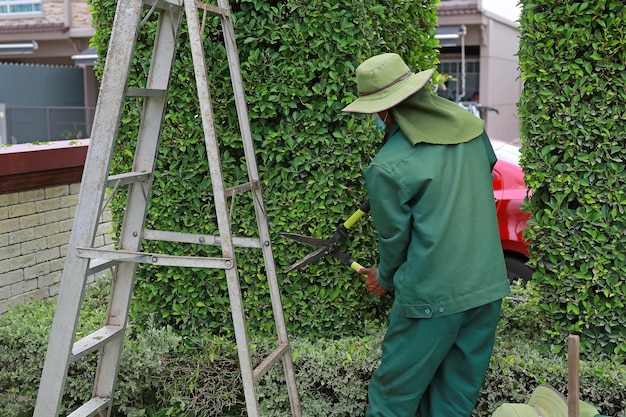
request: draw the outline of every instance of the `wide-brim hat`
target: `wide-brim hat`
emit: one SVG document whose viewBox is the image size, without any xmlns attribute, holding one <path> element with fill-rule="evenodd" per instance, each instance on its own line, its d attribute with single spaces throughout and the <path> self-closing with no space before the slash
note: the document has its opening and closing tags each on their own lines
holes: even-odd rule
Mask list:
<svg viewBox="0 0 626 417">
<path fill-rule="evenodd" d="M 566 398 L 558 391 L 552 387 L 547 385 L 538 385 L 526 404 L 519 404 L 505 403 L 499 406 L 491 417 L 568 417 L 568 406 Z M 599 412 L 590 404 L 579 400 L 579 417 L 590 417 L 599 416 Z"/>
<path fill-rule="evenodd" d="M 371 114 L 389 109 L 419 91 L 427 84 L 434 74 L 434 69 L 413 73 L 398 54 L 392 53 L 385 53 L 370 58 L 357 67 L 356 75 L 358 98 L 341 111 L 347 112 Z"/>
</svg>

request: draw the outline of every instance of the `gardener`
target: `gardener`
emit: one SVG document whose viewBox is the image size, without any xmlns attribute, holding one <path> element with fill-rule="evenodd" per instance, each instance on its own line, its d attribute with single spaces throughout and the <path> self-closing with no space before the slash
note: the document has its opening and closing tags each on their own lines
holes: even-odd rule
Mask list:
<svg viewBox="0 0 626 417">
<path fill-rule="evenodd" d="M 383 342 L 381 364 L 371 377 L 367 417 L 414 417 L 418 408 L 422 417 L 470 417 L 490 360 L 502 298 L 510 293 L 497 224 L 491 174 L 496 158 L 481 120 L 455 104 L 432 93 L 427 86 L 435 70 L 412 73 L 399 55 L 390 53 L 371 57 L 356 69 L 358 98 L 342 111 L 375 115 L 376 122 L 384 131 L 383 146 L 364 173 L 373 221 L 378 233 L 380 262 L 377 269 L 362 269 L 358 272 L 368 276 L 364 284 L 377 296 L 394 293 L 389 326 Z"/>
</svg>

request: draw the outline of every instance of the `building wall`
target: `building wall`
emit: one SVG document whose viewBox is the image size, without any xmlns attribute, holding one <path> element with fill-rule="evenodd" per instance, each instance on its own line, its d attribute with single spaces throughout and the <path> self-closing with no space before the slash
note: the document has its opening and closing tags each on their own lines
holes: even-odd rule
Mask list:
<svg viewBox="0 0 626 417">
<path fill-rule="evenodd" d="M 481 49 L 481 103 L 497 109 L 499 113 L 488 112 L 486 118 L 487 131 L 492 138 L 511 142 L 519 138 L 519 122 L 517 118 L 517 103 L 521 95 L 522 85 L 519 68 L 518 60 L 516 55 L 519 43 L 519 33 L 517 29 L 499 20 L 491 19 L 486 27 L 485 37 L 488 47 Z"/>
<path fill-rule="evenodd" d="M 27 302 L 32 298 L 45 299 L 57 295 L 60 283 L 80 185 L 76 184 L 55 186 L 0 195 L 0 314 L 4 313 L 9 305 Z M 97 232 L 95 247 L 103 247 L 112 246 L 110 213 L 106 211 Z"/>
<path fill-rule="evenodd" d="M 55 296 L 58 292 L 76 207 L 88 141 L 77 144 L 72 142 L 41 145 L 17 145 L 0 148 L 0 314 L 4 313 L 10 305 L 27 302 L 32 298 L 43 299 Z M 113 248 L 111 213 L 105 209 L 101 218 L 94 243 L 94 247 Z M 88 277 L 92 282 L 96 277 Z"/>
<path fill-rule="evenodd" d="M 439 26 L 443 28 L 465 25 L 467 29 L 465 45 L 469 51 L 478 51 L 480 63 L 479 88 L 480 105 L 497 109 L 498 113 L 489 111 L 485 113 L 486 129 L 490 137 L 511 143 L 519 143 L 519 123 L 517 117 L 517 103 L 521 95 L 522 85 L 517 56 L 519 45 L 519 24 L 491 12 L 482 9 L 482 3 L 478 0 L 455 0 L 441 2 L 438 9 Z M 461 60 L 460 41 L 457 41 L 456 48 L 441 48 L 440 61 Z M 466 51 L 466 58 L 475 58 Z"/>
<path fill-rule="evenodd" d="M 7 62 L 30 63 L 57 65 L 74 65 L 72 56 L 81 52 L 89 47 L 89 41 L 95 32 L 91 20 L 89 5 L 86 0 L 42 0 L 42 8 L 41 12 L 22 15 L 10 15 L 0 16 L 0 38 L 3 43 L 36 42 L 38 46 L 31 54 L 12 54 L 8 52 L 0 55 L 0 61 Z"/>
<path fill-rule="evenodd" d="M 89 12 L 89 4 L 84 0 L 42 0 L 41 9 L 41 13 L 34 13 L 26 15 L 23 18 L 18 15 L 10 15 L 4 17 L 3 26 L 9 25 L 13 26 L 34 25 L 59 23 L 76 28 L 91 28 L 91 16 Z"/>
</svg>

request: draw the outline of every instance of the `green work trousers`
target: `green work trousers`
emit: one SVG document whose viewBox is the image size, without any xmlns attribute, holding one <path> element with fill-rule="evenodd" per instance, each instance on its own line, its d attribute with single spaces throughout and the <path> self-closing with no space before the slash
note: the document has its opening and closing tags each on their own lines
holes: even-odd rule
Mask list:
<svg viewBox="0 0 626 417">
<path fill-rule="evenodd" d="M 473 410 L 489 364 L 495 337 L 495 331 L 500 315 L 501 299 L 492 303 L 446 317 L 421 319 L 399 317 L 392 314 L 389 327 L 383 341 L 381 363 L 372 376 L 368 392 L 369 402 L 365 417 L 415 417 L 418 409 L 421 417 L 470 417 Z"/>
</svg>

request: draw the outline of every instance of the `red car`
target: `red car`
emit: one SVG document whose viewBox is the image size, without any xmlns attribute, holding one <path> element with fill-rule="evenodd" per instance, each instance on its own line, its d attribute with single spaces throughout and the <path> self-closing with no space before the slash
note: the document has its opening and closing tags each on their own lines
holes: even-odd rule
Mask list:
<svg viewBox="0 0 626 417">
<path fill-rule="evenodd" d="M 513 145 L 492 139 L 492 145 L 498 159 L 493 171 L 494 175 L 493 184 L 501 242 L 504 252 L 508 276 L 510 281 L 520 280 L 527 283 L 532 277 L 533 270 L 525 265 L 529 256 L 527 243 L 522 239 L 522 232 L 527 225 L 529 213 L 522 211 L 520 207 L 524 202 L 527 195 L 527 187 L 524 181 L 524 175 L 519 163 L 519 148 Z"/>
</svg>

